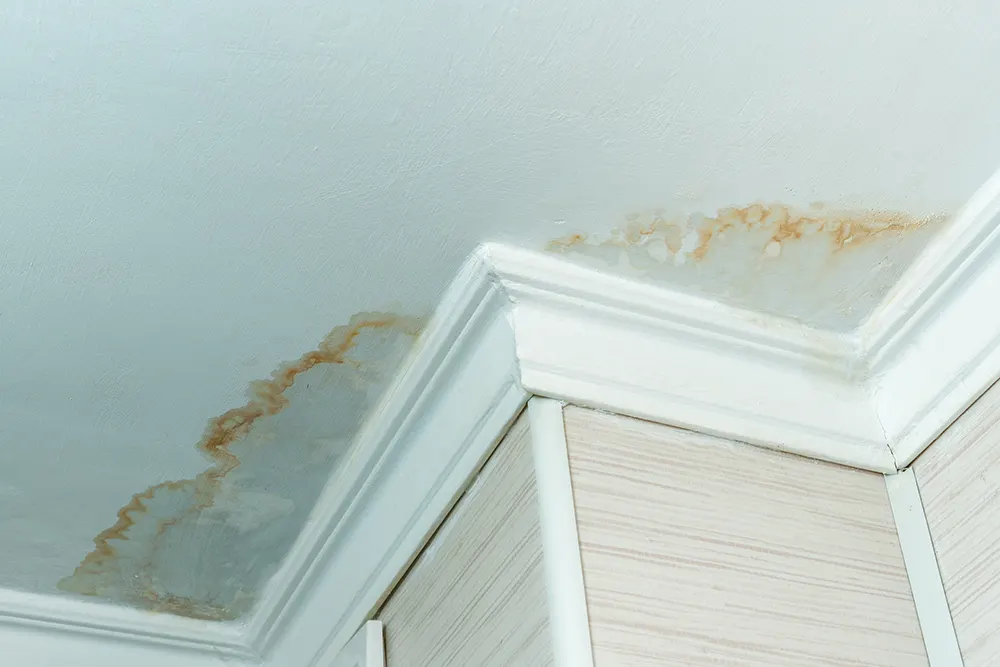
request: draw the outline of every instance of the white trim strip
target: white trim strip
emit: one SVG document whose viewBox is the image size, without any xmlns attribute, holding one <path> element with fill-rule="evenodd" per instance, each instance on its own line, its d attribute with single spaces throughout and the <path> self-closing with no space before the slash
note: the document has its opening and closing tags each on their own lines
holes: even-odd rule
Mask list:
<svg viewBox="0 0 1000 667">
<path fill-rule="evenodd" d="M 0 589 L 0 628 L 7 627 L 47 633 L 52 635 L 75 634 L 108 642 L 129 642 L 159 650 L 198 651 L 235 660 L 259 660 L 258 654 L 245 644 L 242 625 L 234 622 L 206 622 L 172 615 L 146 612 L 119 605 L 66 596 L 42 594 Z"/>
<path fill-rule="evenodd" d="M 896 525 L 900 545 L 925 646 L 930 667 L 962 667 L 963 660 L 937 562 L 930 532 L 926 520 L 915 476 L 910 468 L 893 475 L 885 475 L 886 488 Z"/>
<path fill-rule="evenodd" d="M 614 276 L 539 253 L 489 243 L 481 249 L 492 272 L 511 299 L 521 383 L 530 393 L 868 470 L 887 473 L 897 469 L 865 384 L 851 374 L 855 348 L 848 337 L 824 334 L 778 318 L 752 314 L 704 299 Z"/>
<path fill-rule="evenodd" d="M 535 396 L 528 401 L 528 414 L 535 471 L 547 592 L 555 667 L 593 667 L 594 663 L 582 567 L 563 418 L 562 404 L 557 401 Z"/>
<path fill-rule="evenodd" d="M 383 626 L 380 621 L 371 620 L 366 622 L 332 661 L 327 667 L 386 667 L 384 649 Z"/>
</svg>

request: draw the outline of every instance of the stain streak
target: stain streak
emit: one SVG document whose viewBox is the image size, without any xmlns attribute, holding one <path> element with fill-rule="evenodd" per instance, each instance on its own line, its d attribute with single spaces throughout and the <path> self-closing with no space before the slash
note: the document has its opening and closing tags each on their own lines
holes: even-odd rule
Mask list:
<svg viewBox="0 0 1000 667">
<path fill-rule="evenodd" d="M 301 374 L 321 364 L 353 365 L 360 368 L 360 362 L 347 358 L 362 332 L 383 329 L 394 329 L 416 338 L 422 326 L 421 319 L 386 313 L 360 313 L 352 318 L 349 324 L 333 329 L 313 351 L 308 352 L 295 361 L 281 365 L 269 379 L 255 381 L 249 386 L 247 403 L 210 420 L 197 447 L 212 462 L 212 466 L 192 479 L 162 482 L 134 495 L 117 513 L 117 521 L 94 538 L 94 549 L 88 553 L 72 575 L 60 581 L 57 586 L 64 591 L 93 596 L 124 597 L 126 601 L 152 611 L 169 613 L 204 620 L 233 620 L 240 612 L 221 604 L 158 591 L 150 555 L 156 551 L 155 544 L 148 546 L 149 560 L 139 566 L 139 574 L 127 583 L 127 591 L 109 591 L 102 576 L 115 571 L 122 547 L 130 538 L 129 533 L 143 517 L 149 516 L 150 501 L 167 491 L 190 493 L 194 502 L 177 516 L 157 519 L 154 541 L 162 537 L 171 528 L 193 517 L 214 504 L 224 478 L 242 464 L 229 448 L 248 434 L 255 423 L 263 417 L 276 415 L 290 404 L 285 394 Z"/>
<path fill-rule="evenodd" d="M 670 286 L 758 312 L 800 320 L 812 326 L 835 331 L 851 331 L 873 311 L 934 233 L 949 219 L 941 214 L 920 217 L 889 209 L 837 209 L 818 203 L 801 209 L 781 203 L 754 202 L 748 205 L 722 208 L 709 217 L 700 213 L 668 214 L 661 209 L 628 215 L 624 224 L 605 234 L 588 234 L 580 231 L 549 241 L 547 250 L 605 270 L 610 270 L 633 278 L 666 282 Z"/>
<path fill-rule="evenodd" d="M 667 219 L 660 213 L 653 216 L 651 221 L 644 223 L 637 222 L 638 215 L 634 215 L 626 226 L 612 230 L 610 237 L 596 242 L 583 233 L 575 233 L 550 241 L 546 249 L 555 252 L 568 252 L 585 245 L 610 245 L 624 248 L 646 244 L 655 238 L 662 237 L 669 251 L 675 255 L 681 252 L 685 228 L 697 235 L 697 244 L 688 254 L 695 262 L 704 259 L 713 248 L 714 243 L 731 231 L 769 230 L 770 237 L 761 250 L 765 250 L 770 243 L 782 244 L 811 235 L 822 234 L 828 238 L 835 252 L 890 234 L 908 232 L 945 220 L 945 215 L 917 217 L 899 211 L 887 210 L 864 210 L 846 211 L 830 210 L 821 204 L 815 204 L 806 211 L 782 204 L 755 203 L 744 207 L 721 208 L 714 217 L 690 216 L 680 223 Z"/>
</svg>

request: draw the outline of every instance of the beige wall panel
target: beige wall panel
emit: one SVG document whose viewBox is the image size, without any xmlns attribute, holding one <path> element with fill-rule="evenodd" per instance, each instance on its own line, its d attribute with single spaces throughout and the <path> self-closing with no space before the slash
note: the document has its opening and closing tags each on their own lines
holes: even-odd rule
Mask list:
<svg viewBox="0 0 1000 667">
<path fill-rule="evenodd" d="M 572 407 L 564 411 L 596 665 L 600 667 L 654 665 L 704 665 L 791 666 L 850 665 L 915 667 L 927 662 L 882 476 L 649 423 Z"/>
<path fill-rule="evenodd" d="M 1000 666 L 1000 384 L 993 386 L 940 437 L 913 465 L 938 559 L 938 563 L 966 667 Z"/>
<path fill-rule="evenodd" d="M 552 650 L 543 569 L 536 491 L 526 416 L 522 416 L 487 463 L 474 484 L 456 506 L 434 538 L 386 602 L 377 617 L 384 622 L 388 667 L 540 667 L 552 664 Z"/>
</svg>

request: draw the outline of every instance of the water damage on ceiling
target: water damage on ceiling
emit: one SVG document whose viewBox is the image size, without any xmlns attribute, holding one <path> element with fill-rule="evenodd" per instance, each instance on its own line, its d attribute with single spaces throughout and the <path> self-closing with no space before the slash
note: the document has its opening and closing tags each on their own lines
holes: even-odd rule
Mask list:
<svg viewBox="0 0 1000 667">
<path fill-rule="evenodd" d="M 57 583 L 60 591 L 98 597 L 139 608 L 207 620 L 235 620 L 247 614 L 301 530 L 321 492 L 349 450 L 371 409 L 397 375 L 419 334 L 424 319 L 386 313 L 361 313 L 331 332 L 316 349 L 276 369 L 269 379 L 251 383 L 248 402 L 211 420 L 196 448 L 210 460 L 210 466 L 193 478 L 159 483 L 135 494 L 118 512 L 117 521 L 94 538 L 94 548 L 73 572 Z M 885 296 L 900 274 L 948 219 L 943 214 L 919 218 L 895 211 L 834 209 L 817 204 L 801 210 L 782 204 L 759 204 L 721 209 L 712 216 L 654 211 L 630 216 L 622 226 L 605 235 L 572 234 L 548 243 L 548 250 L 575 261 L 833 330 L 845 331 L 857 326 Z"/>
<path fill-rule="evenodd" d="M 343 461 L 373 404 L 380 398 L 404 362 L 421 329 L 422 319 L 386 313 L 356 314 L 347 325 L 334 329 L 314 350 L 276 369 L 269 379 L 253 382 L 248 391 L 248 402 L 211 420 L 197 446 L 212 464 L 195 478 L 158 484 L 134 495 L 118 512 L 117 521 L 94 538 L 94 547 L 72 574 L 57 583 L 60 591 L 101 597 L 143 609 L 208 620 L 232 620 L 247 613 L 306 522 L 309 513 L 337 465 Z"/>
<path fill-rule="evenodd" d="M 886 296 L 894 283 L 947 220 L 946 214 L 917 217 L 894 210 L 837 210 L 818 203 L 803 209 L 776 203 L 754 203 L 748 206 L 723 208 L 710 216 L 701 213 L 672 214 L 660 209 L 629 216 L 623 225 L 605 235 L 571 234 L 548 243 L 548 250 L 582 263 L 635 278 L 652 281 L 769 314 L 792 318 L 814 327 L 843 332 L 856 328 Z"/>
</svg>

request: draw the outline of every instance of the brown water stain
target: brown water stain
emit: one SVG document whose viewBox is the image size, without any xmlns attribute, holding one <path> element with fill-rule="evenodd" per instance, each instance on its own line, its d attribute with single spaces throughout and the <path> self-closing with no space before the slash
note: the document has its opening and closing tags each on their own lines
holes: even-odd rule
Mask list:
<svg viewBox="0 0 1000 667">
<path fill-rule="evenodd" d="M 891 288 L 937 230 L 949 219 L 945 214 L 918 216 L 890 209 L 836 209 L 820 203 L 801 208 L 779 203 L 760 203 L 722 208 L 709 217 L 700 213 L 672 214 L 659 210 L 629 215 L 624 224 L 604 234 L 574 233 L 548 242 L 547 250 L 590 265 L 640 279 L 665 283 L 673 288 L 694 293 L 754 311 L 795 319 L 812 326 L 833 331 L 849 331 L 858 326 L 888 294 Z"/>
<path fill-rule="evenodd" d="M 681 253 L 689 235 L 695 240 L 684 254 L 696 261 L 704 260 L 716 243 L 729 232 L 752 232 L 762 230 L 768 233 L 767 241 L 758 249 L 766 256 L 777 257 L 785 244 L 811 236 L 822 236 L 828 239 L 833 251 L 841 251 L 893 233 L 904 233 L 942 222 L 947 218 L 944 214 L 918 217 L 899 211 L 889 210 L 833 210 L 822 204 L 814 204 L 807 209 L 800 209 L 780 203 L 755 203 L 747 206 L 722 208 L 712 218 L 695 214 L 684 218 L 668 217 L 661 212 L 654 213 L 647 221 L 639 221 L 640 215 L 633 215 L 625 226 L 614 229 L 608 237 L 597 241 L 582 233 L 575 233 L 550 241 L 546 249 L 553 252 L 568 252 L 586 245 L 639 246 L 661 239 L 672 256 Z"/>
<path fill-rule="evenodd" d="M 292 362 L 281 365 L 268 379 L 253 382 L 248 391 L 249 402 L 210 420 L 201 439 L 196 446 L 212 463 L 211 467 L 191 479 L 164 482 L 150 487 L 134 495 L 117 513 L 117 522 L 94 537 L 94 549 L 88 553 L 73 574 L 57 583 L 60 590 L 84 595 L 108 597 L 150 610 L 205 620 L 232 620 L 246 610 L 237 607 L 191 596 L 177 595 L 161 589 L 153 562 L 157 541 L 173 528 L 197 518 L 215 503 L 225 478 L 242 465 L 232 450 L 233 445 L 246 437 L 260 419 L 276 415 L 288 407 L 287 391 L 303 373 L 323 364 L 351 366 L 359 373 L 364 373 L 364 362 L 347 357 L 360 338 L 381 330 L 391 330 L 402 338 L 416 338 L 422 326 L 422 319 L 394 314 L 373 312 L 356 314 L 347 325 L 334 328 L 313 351 L 308 352 Z M 155 517 L 150 512 L 151 503 L 176 493 L 184 498 L 186 506 L 176 515 Z M 140 536 L 130 534 L 141 521 L 147 523 L 155 519 L 155 531 L 144 525 Z M 135 559 L 141 553 L 142 563 L 130 562 L 128 569 L 122 566 L 122 559 Z M 136 539 L 145 541 L 137 548 L 130 544 Z"/>
</svg>

